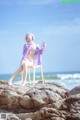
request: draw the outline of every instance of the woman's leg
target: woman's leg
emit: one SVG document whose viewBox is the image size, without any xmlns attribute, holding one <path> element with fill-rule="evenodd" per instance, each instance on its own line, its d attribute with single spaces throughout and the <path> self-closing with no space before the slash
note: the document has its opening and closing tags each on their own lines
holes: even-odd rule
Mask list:
<svg viewBox="0 0 80 120">
<path fill-rule="evenodd" d="M 9 85 L 12 85 L 12 82 L 15 77 L 23 70 L 23 65 L 21 65 L 19 69 L 13 74 L 9 81 Z"/>
<path fill-rule="evenodd" d="M 27 74 L 28 70 L 28 66 L 34 65 L 33 64 L 33 63 L 27 60 L 28 61 L 26 61 L 22 63 L 23 67 L 23 82 L 22 80 L 21 85 L 25 85 L 26 83 Z"/>
<path fill-rule="evenodd" d="M 27 65 L 25 61 L 23 64 L 23 81 L 20 83 L 25 85 L 26 84 L 27 72 Z"/>
</svg>

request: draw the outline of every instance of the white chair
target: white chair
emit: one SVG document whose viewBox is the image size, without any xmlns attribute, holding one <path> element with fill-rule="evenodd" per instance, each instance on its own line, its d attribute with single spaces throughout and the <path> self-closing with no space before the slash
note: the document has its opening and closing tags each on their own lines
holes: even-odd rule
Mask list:
<svg viewBox="0 0 80 120">
<path fill-rule="evenodd" d="M 37 68 L 39 68 L 41 73 L 41 76 L 42 80 L 41 80 L 44 85 L 44 80 L 43 71 L 42 64 L 38 65 L 36 65 L 28 66 L 28 79 L 30 83 L 31 81 L 30 71 L 32 68 L 33 72 L 33 76 L 32 81 L 33 79 L 33 85 L 35 83 L 36 71 Z M 22 81 L 23 79 L 23 73 L 20 75 L 22 75 L 21 78 Z"/>
<path fill-rule="evenodd" d="M 45 49 L 46 45 L 45 46 L 43 42 L 42 48 L 37 50 L 35 56 L 35 58 L 34 63 L 35 61 L 34 65 L 28 66 L 28 76 L 29 82 L 31 80 L 30 73 L 30 69 L 33 69 L 33 85 L 35 82 L 35 75 L 36 73 L 35 72 L 36 68 L 40 68 L 41 75 L 42 81 L 41 79 L 42 83 L 46 82 L 44 80 L 43 72 L 42 63 L 42 55 Z M 23 73 L 20 75 L 22 75 L 21 79 L 23 80 Z"/>
<path fill-rule="evenodd" d="M 37 68 L 39 68 L 41 73 L 41 78 L 43 79 L 39 81 L 42 81 L 43 85 L 45 81 L 44 80 L 43 70 L 42 65 L 42 52 L 43 51 L 39 50 L 37 56 L 36 54 L 36 59 L 35 59 L 37 64 L 38 63 L 40 64 L 28 66 L 28 71 L 27 75 L 28 73 L 27 78 L 29 81 L 30 83 L 31 81 L 30 70 L 33 69 L 33 76 L 32 81 L 33 79 L 33 83 L 34 85 L 35 81 L 36 72 L 35 72 Z M 21 80 L 23 80 L 23 71 L 21 74 Z"/>
</svg>

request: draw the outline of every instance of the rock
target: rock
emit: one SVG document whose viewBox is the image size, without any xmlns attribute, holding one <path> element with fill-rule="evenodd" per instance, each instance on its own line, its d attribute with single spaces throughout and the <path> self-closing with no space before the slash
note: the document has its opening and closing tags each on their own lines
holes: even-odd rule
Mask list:
<svg viewBox="0 0 80 120">
<path fill-rule="evenodd" d="M 0 114 L 1 118 L 0 120 L 22 120 L 18 118 L 15 114 L 9 113 L 2 113 Z"/>
<path fill-rule="evenodd" d="M 7 113 L 9 114 L 9 118 L 7 119 L 12 120 L 12 119 L 17 120 L 65 120 L 67 116 L 68 118 L 68 113 L 71 109 L 72 114 L 74 111 L 78 111 L 76 112 L 79 113 L 79 106 L 76 105 L 79 105 L 79 95 L 77 95 L 77 99 L 76 99 L 74 95 L 72 99 L 72 95 L 68 92 L 70 91 L 64 88 L 64 87 L 59 84 L 52 82 L 54 83 L 45 83 L 44 85 L 41 83 L 37 83 L 33 86 L 35 87 L 30 87 L 30 85 L 26 85 L 22 87 L 18 85 L 13 85 L 15 86 L 11 87 L 4 81 L 0 81 L 0 112 L 4 112 L 6 115 Z M 76 101 L 78 101 L 74 106 L 70 100 L 73 99 L 74 97 L 73 103 L 76 103 Z M 75 107 L 76 106 L 76 109 L 73 108 Z M 70 106 L 69 104 L 70 102 Z M 68 112 L 67 111 L 68 109 Z"/>
<path fill-rule="evenodd" d="M 24 113 L 17 114 L 17 117 L 21 119 L 22 120 L 28 119 L 29 118 L 33 120 L 40 120 L 41 119 L 40 112 L 38 111 L 36 112 Z"/>
<path fill-rule="evenodd" d="M 65 101 L 65 104 L 69 113 L 66 115 L 67 120 L 71 119 L 69 120 L 73 119 L 71 120 L 80 120 L 80 86 L 78 86 L 74 88 L 68 93 L 68 96 Z"/>
<path fill-rule="evenodd" d="M 10 90 L 6 88 L 7 89 L 4 89 L 0 90 L 0 107 L 3 108 L 13 108 L 11 107 L 16 108 L 16 105 L 19 106 L 18 101 L 19 95 L 14 91 L 10 91 Z"/>
<path fill-rule="evenodd" d="M 65 120 L 63 118 L 57 117 L 52 117 L 51 120 Z"/>
<path fill-rule="evenodd" d="M 27 118 L 31 118 L 33 120 L 43 120 L 50 119 L 54 117 L 55 118 L 59 117 L 60 118 L 63 120 L 65 120 L 65 118 L 64 114 L 60 112 L 60 111 L 53 108 L 50 108 L 44 107 L 42 108 L 38 111 L 31 113 L 25 113 L 17 114 L 18 118 L 22 119 L 20 120 L 25 120 Z"/>
<path fill-rule="evenodd" d="M 27 118 L 24 120 L 33 120 L 31 118 Z"/>
<path fill-rule="evenodd" d="M 56 102 L 56 101 L 51 104 L 52 107 L 53 105 L 53 108 L 59 109 L 63 108 L 64 103 L 65 99 L 61 100 L 60 100 Z"/>
<path fill-rule="evenodd" d="M 32 108 L 33 107 L 33 103 L 31 99 L 28 95 L 24 95 L 26 96 L 21 96 L 19 99 L 19 104 L 24 107 L 27 108 Z"/>
<path fill-rule="evenodd" d="M 69 92 L 69 95 L 79 94 L 80 92 L 80 86 L 78 86 L 74 88 Z"/>
<path fill-rule="evenodd" d="M 7 116 L 7 120 L 22 120 L 20 119 L 15 115 L 10 115 L 12 114 L 8 115 Z"/>
</svg>

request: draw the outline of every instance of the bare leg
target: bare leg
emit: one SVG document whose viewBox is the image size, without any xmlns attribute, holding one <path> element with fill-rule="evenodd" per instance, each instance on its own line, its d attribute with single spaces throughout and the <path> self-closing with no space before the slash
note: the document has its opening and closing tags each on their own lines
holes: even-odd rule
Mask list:
<svg viewBox="0 0 80 120">
<path fill-rule="evenodd" d="M 23 63 L 23 74 L 24 74 L 22 83 L 21 84 L 23 87 L 26 83 L 26 79 L 28 70 L 28 66 L 34 65 L 33 64 L 33 63 L 29 61 L 27 61 Z"/>
<path fill-rule="evenodd" d="M 21 66 L 12 76 L 9 81 L 9 85 L 12 85 L 12 82 L 15 77 L 23 70 L 23 66 L 21 64 Z"/>
<path fill-rule="evenodd" d="M 23 75 L 24 73 L 22 84 L 23 85 L 27 84 L 26 83 L 27 71 L 27 66 L 25 62 L 23 65 Z"/>
</svg>

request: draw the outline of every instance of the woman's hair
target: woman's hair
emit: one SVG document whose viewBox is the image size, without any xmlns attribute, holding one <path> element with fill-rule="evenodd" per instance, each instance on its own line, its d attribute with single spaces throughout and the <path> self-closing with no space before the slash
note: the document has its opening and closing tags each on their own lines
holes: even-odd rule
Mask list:
<svg viewBox="0 0 80 120">
<path fill-rule="evenodd" d="M 26 39 L 28 35 L 33 36 L 32 37 L 32 40 L 36 39 L 35 38 L 33 34 L 32 33 L 28 33 L 28 34 L 27 33 L 25 37 Z"/>
</svg>

